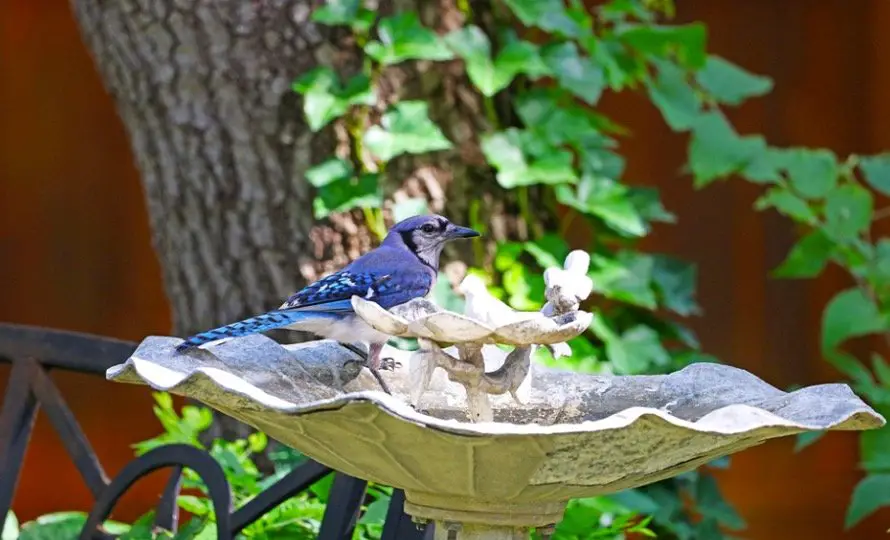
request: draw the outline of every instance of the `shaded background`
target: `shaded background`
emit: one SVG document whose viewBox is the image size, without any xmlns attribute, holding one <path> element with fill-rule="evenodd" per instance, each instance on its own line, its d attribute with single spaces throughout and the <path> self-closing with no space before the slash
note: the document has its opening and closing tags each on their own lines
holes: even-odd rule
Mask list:
<svg viewBox="0 0 890 540">
<path fill-rule="evenodd" d="M 67 3 L 57 0 L 6 0 L 0 20 L 0 321 L 84 331 L 132 340 L 169 331 L 170 319 L 157 261 L 152 250 L 142 192 L 126 136 L 77 31 Z M 671 133 L 644 96 L 606 96 L 604 111 L 634 131 L 622 144 L 630 180 L 660 186 L 666 207 L 679 216 L 679 224 L 658 226 L 646 249 L 677 254 L 699 264 L 699 299 L 705 314 L 692 321 L 706 352 L 751 371 L 777 387 L 838 381 L 839 376 L 818 354 L 820 312 L 833 293 L 849 284 L 842 273 L 830 271 L 816 282 L 777 281 L 768 277 L 795 239 L 791 224 L 774 213 L 755 213 L 751 207 L 761 188 L 740 181 L 724 183 L 696 192 L 682 170 L 687 140 Z M 773 93 L 729 113 L 741 132 L 763 132 L 772 144 L 828 147 L 839 153 L 873 153 L 890 148 L 890 63 L 879 60 L 890 45 L 890 2 L 827 0 L 678 0 L 679 20 L 702 20 L 709 25 L 711 50 L 776 81 Z M 800 454 L 792 453 L 793 439 L 773 441 L 735 456 L 730 470 L 718 474 L 726 494 L 750 525 L 738 536 L 757 540 L 795 538 L 879 538 L 890 525 L 890 512 L 882 510 L 845 535 L 842 522 L 851 491 L 859 479 L 856 434 L 835 432 Z M 129 445 L 161 431 L 151 411 L 151 397 L 145 388 L 114 384 L 86 376 L 58 373 L 53 376 L 111 476 L 133 456 Z M 22 521 L 52 511 L 88 508 L 91 498 L 45 418 L 39 416 L 13 507 Z M 130 521 L 155 503 L 165 477 L 153 476 L 139 484 L 119 505 L 114 517 Z M 0 365 L 0 385 L 5 385 L 9 368 Z"/>
</svg>

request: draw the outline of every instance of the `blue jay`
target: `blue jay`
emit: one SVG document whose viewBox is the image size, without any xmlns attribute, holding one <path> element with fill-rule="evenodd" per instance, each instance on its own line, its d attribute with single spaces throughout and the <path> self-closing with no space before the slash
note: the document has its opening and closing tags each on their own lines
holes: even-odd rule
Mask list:
<svg viewBox="0 0 890 540">
<path fill-rule="evenodd" d="M 351 302 L 351 296 L 359 296 L 372 301 L 387 309 L 427 295 L 434 285 L 438 272 L 439 258 L 445 244 L 451 240 L 480 236 L 475 230 L 455 225 L 440 215 L 423 215 L 408 218 L 398 223 L 390 230 L 380 246 L 358 258 L 344 268 L 309 285 L 294 294 L 278 309 L 221 327 L 196 334 L 188 338 L 175 349 L 182 352 L 210 342 L 282 328 L 307 332 L 344 343 L 364 341 L 369 343 L 368 366 L 379 382 L 380 354 L 389 336 L 372 328 L 354 313 Z"/>
</svg>

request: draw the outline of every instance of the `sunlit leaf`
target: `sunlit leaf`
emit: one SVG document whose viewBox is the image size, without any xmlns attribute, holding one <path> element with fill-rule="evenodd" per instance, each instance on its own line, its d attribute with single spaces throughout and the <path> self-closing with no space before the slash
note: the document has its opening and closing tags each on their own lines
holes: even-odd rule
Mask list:
<svg viewBox="0 0 890 540">
<path fill-rule="evenodd" d="M 417 154 L 452 148 L 452 143 L 445 137 L 437 125 L 431 121 L 428 115 L 428 104 L 423 101 L 402 101 L 395 104 L 383 115 L 380 125 L 371 126 L 364 134 L 364 144 L 376 157 L 383 161 L 388 161 L 394 157 L 404 153 Z"/>
<path fill-rule="evenodd" d="M 749 98 L 763 95 L 771 91 L 773 84 L 770 78 L 753 74 L 717 55 L 709 55 L 704 67 L 696 75 L 698 83 L 718 101 L 731 105 L 737 105 Z"/>
<path fill-rule="evenodd" d="M 372 41 L 366 44 L 364 50 L 368 55 L 382 64 L 389 65 L 396 64 L 408 60 L 428 60 L 439 61 L 452 59 L 455 55 L 446 45 L 444 40 L 432 30 L 423 26 L 416 12 L 412 11 L 405 11 L 395 15 L 381 19 L 378 25 L 377 30 L 379 41 Z"/>
</svg>

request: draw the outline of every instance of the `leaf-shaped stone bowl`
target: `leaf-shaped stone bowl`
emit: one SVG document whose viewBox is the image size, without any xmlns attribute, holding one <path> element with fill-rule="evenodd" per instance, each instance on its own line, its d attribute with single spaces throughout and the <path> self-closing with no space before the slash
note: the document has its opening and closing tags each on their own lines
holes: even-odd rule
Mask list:
<svg viewBox="0 0 890 540">
<path fill-rule="evenodd" d="M 493 343 L 517 346 L 546 345 L 561 343 L 577 336 L 587 329 L 593 316 L 589 313 L 578 310 L 555 316 L 547 316 L 538 312 L 515 312 L 516 316 L 509 319 L 503 325 L 496 327 L 455 312 L 443 310 L 428 300 L 416 299 L 388 311 L 373 302 L 354 296 L 352 300 L 353 309 L 364 321 L 377 330 L 393 336 L 427 339 L 439 343 Z"/>
<path fill-rule="evenodd" d="M 420 518 L 506 526 L 542 526 L 560 521 L 566 500 L 618 491 L 663 479 L 773 438 L 810 431 L 874 429 L 886 421 L 842 384 L 811 386 L 787 394 L 743 370 L 719 364 L 694 364 L 672 374 L 659 376 L 595 376 L 531 366 L 536 372 L 529 402 L 521 406 L 507 399 L 493 401 L 494 422 L 467 423 L 461 386 L 442 376 L 429 387 L 426 412 L 415 411 L 403 401 L 409 379 L 403 367 L 388 375 L 395 397 L 362 386 L 366 371 L 355 377 L 357 358 L 329 341 L 283 347 L 262 335 L 230 341 L 193 356 L 174 353 L 178 338 L 147 338 L 128 361 L 107 370 L 108 380 L 141 384 L 193 398 L 249 424 L 326 465 L 356 476 L 407 490 L 407 512 Z M 319 373 L 329 380 L 322 384 Z"/>
</svg>

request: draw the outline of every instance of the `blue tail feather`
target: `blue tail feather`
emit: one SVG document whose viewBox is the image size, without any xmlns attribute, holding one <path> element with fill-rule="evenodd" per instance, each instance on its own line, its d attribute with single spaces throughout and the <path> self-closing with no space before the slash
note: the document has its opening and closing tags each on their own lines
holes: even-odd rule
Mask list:
<svg viewBox="0 0 890 540">
<path fill-rule="evenodd" d="M 226 338 L 250 335 L 288 326 L 300 320 L 311 317 L 337 316 L 333 314 L 326 314 L 315 311 L 311 312 L 292 310 L 275 310 L 220 327 L 192 335 L 176 347 L 176 351 L 180 352 L 197 347 L 206 343 Z"/>
</svg>

